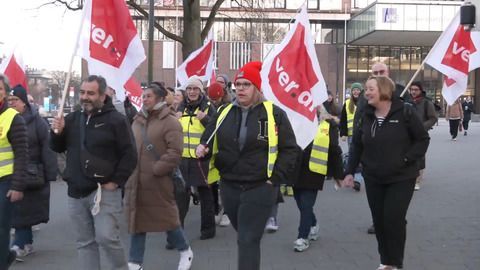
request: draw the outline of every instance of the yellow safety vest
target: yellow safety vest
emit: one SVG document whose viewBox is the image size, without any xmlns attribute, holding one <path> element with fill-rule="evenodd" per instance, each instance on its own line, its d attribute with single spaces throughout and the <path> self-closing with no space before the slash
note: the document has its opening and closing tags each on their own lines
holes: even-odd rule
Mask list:
<svg viewBox="0 0 480 270">
<path fill-rule="evenodd" d="M 8 140 L 7 135 L 12 123 L 15 116 L 18 112 L 11 108 L 6 109 L 0 116 L 0 177 L 2 177 L 13 174 L 14 154 L 10 143 Z"/>
<path fill-rule="evenodd" d="M 196 158 L 196 147 L 200 144 L 200 140 L 205 128 L 200 121 L 196 117 L 196 116 L 185 114 L 185 110 L 184 113 L 180 119 L 180 122 L 182 126 L 183 132 L 183 148 L 182 157 L 187 158 Z M 197 108 L 194 113 L 196 115 L 200 110 L 200 108 Z M 208 113 L 208 106 L 207 108 L 204 113 Z"/>
<path fill-rule="evenodd" d="M 353 134 L 353 128 L 354 116 L 356 108 L 355 104 L 354 107 L 354 111 L 352 112 L 349 111 L 349 108 L 351 100 L 349 99 L 347 100 L 346 101 L 345 106 L 347 118 L 347 124 L 348 132 L 348 136 L 352 136 Z"/>
<path fill-rule="evenodd" d="M 325 175 L 327 174 L 327 168 L 329 145 L 330 140 L 329 135 L 329 131 L 330 125 L 327 121 L 323 120 L 318 127 L 316 135 L 314 139 L 310 158 L 309 163 L 309 167 L 310 171 L 320 174 Z"/>
<path fill-rule="evenodd" d="M 267 175 L 269 179 L 271 177 L 278 154 L 278 135 L 276 130 L 276 126 L 273 111 L 273 103 L 269 101 L 265 101 L 263 104 L 265 108 L 267 113 L 268 129 L 268 142 L 269 148 L 267 170 Z M 218 148 L 217 135 L 214 136 L 212 157 L 209 164 L 208 183 L 211 184 L 216 182 L 220 180 L 220 175 L 218 169 L 214 165 L 216 155 L 218 152 Z M 227 115 L 231 109 L 233 105 L 229 103 L 225 108 L 220 114 L 217 120 L 216 127 L 218 127 L 223 120 Z"/>
</svg>

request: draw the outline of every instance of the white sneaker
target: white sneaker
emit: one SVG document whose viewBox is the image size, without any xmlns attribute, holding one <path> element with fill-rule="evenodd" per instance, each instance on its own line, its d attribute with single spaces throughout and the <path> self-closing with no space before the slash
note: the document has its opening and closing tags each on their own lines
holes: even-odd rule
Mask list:
<svg viewBox="0 0 480 270">
<path fill-rule="evenodd" d="M 416 191 L 420 190 L 420 184 L 416 183 L 414 189 Z"/>
<path fill-rule="evenodd" d="M 187 250 L 183 251 L 180 252 L 180 258 L 178 268 L 178 270 L 188 270 L 191 268 L 193 257 L 193 252 L 190 247 Z"/>
<path fill-rule="evenodd" d="M 17 245 L 12 246 L 11 249 L 12 251 L 16 252 L 16 255 L 18 258 L 25 257 L 35 252 L 33 247 L 34 246 L 30 244 L 26 244 L 24 247 L 24 249 L 19 248 Z"/>
<path fill-rule="evenodd" d="M 308 240 L 316 241 L 318 239 L 319 235 L 319 226 L 317 225 L 310 227 L 310 231 L 308 236 Z"/>
<path fill-rule="evenodd" d="M 308 239 L 298 238 L 294 243 L 294 251 L 299 252 L 301 252 L 309 248 L 309 241 Z"/>
<path fill-rule="evenodd" d="M 275 217 L 270 217 L 268 220 L 265 228 L 267 232 L 272 233 L 276 232 L 279 228 L 277 221 Z"/>
<path fill-rule="evenodd" d="M 129 262 L 128 265 L 128 269 L 131 270 L 143 270 L 142 266 L 140 264 Z"/>
<path fill-rule="evenodd" d="M 221 217 L 221 218 L 219 222 L 219 226 L 224 227 L 226 227 L 230 225 L 230 221 L 227 215 L 225 214 L 224 213 Z"/>
</svg>

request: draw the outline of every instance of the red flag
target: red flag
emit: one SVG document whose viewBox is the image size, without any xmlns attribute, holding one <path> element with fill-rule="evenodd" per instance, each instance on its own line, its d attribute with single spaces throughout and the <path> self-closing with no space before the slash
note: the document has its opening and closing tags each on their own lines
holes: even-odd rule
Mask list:
<svg viewBox="0 0 480 270">
<path fill-rule="evenodd" d="M 468 84 L 468 73 L 480 66 L 480 54 L 477 49 L 480 48 L 480 32 L 466 31 L 460 24 L 459 12 L 447 28 L 438 39 L 425 60 L 425 62 L 445 75 L 443 85 L 442 94 L 447 103 L 451 105 L 459 97 L 465 92 Z"/>
<path fill-rule="evenodd" d="M 112 0 L 87 0 L 84 6 L 85 18 L 83 25 L 80 41 L 78 54 L 88 62 L 88 69 L 90 74 L 105 76 L 108 85 L 117 90 L 124 89 L 124 85 L 131 77 L 136 68 L 145 60 L 145 52 L 141 41 L 138 35 L 134 24 L 131 18 L 130 13 L 124 1 Z M 120 100 L 124 100 L 125 94 L 123 91 L 117 91 L 117 96 Z"/>
<path fill-rule="evenodd" d="M 205 81 L 209 80 L 212 73 L 213 67 L 213 49 L 214 45 L 213 34 L 210 32 L 209 36 L 205 43 L 202 47 L 191 53 L 187 59 L 176 69 L 177 75 L 177 79 L 182 86 L 187 82 L 188 78 L 195 75 L 200 77 L 201 81 Z"/>
<path fill-rule="evenodd" d="M 27 78 L 23 61 L 22 57 L 18 50 L 13 50 L 11 54 L 3 60 L 0 66 L 0 73 L 5 74 L 8 78 L 11 86 L 13 87 L 19 84 L 23 86 L 24 88 L 28 90 Z"/>
<path fill-rule="evenodd" d="M 318 121 L 316 115 L 316 107 L 327 99 L 326 85 L 321 72 L 310 31 L 310 26 L 306 9 L 304 6 L 295 19 L 295 23 L 287 34 L 284 40 L 278 45 L 273 50 L 264 61 L 261 72 L 262 80 L 262 90 L 266 98 L 272 101 L 278 106 L 285 110 L 294 130 L 298 145 L 304 148 L 312 141 L 316 133 L 318 125 Z"/>
<path fill-rule="evenodd" d="M 133 77 L 132 77 L 125 83 L 124 88 L 127 98 L 128 96 L 131 102 L 135 107 L 139 111 L 142 106 L 142 96 L 143 90 L 137 80 Z"/>
</svg>

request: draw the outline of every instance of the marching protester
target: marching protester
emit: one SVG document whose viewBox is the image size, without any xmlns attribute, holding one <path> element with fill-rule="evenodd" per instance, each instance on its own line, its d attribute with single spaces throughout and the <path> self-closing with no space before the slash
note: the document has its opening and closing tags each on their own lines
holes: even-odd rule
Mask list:
<svg viewBox="0 0 480 270">
<path fill-rule="evenodd" d="M 119 221 L 122 220 L 122 204 L 121 189 L 135 168 L 137 159 L 132 132 L 125 116 L 115 110 L 110 97 L 106 95 L 107 84 L 103 76 L 91 75 L 82 82 L 80 89 L 80 102 L 83 110 L 73 112 L 64 117 L 55 117 L 52 123 L 51 142 L 52 149 L 60 154 L 66 151 L 66 168 L 64 174 L 68 187 L 68 206 L 76 239 L 79 269 L 100 270 L 100 269 L 123 270 L 128 269 L 127 263 L 120 239 Z M 99 248 L 104 252 L 106 261 L 105 267 L 101 268 Z"/>
<path fill-rule="evenodd" d="M 445 117 L 446 119 L 449 123 L 451 139 L 456 142 L 459 129 L 461 127 L 460 124 L 463 120 L 464 117 L 463 112 L 462 106 L 460 102 L 459 98 L 451 105 L 447 106 Z"/>
<path fill-rule="evenodd" d="M 357 105 L 361 95 L 363 95 L 363 87 L 361 83 L 356 82 L 351 84 L 350 98 L 346 100 L 342 108 L 339 128 L 341 137 L 343 141 L 348 140 L 348 146 L 350 147 L 353 135 L 354 117 L 356 111 Z M 360 173 L 356 172 L 354 176 L 354 190 L 360 191 L 361 187 L 361 181 L 363 181 L 363 178 Z"/>
<path fill-rule="evenodd" d="M 215 113 L 215 109 L 211 104 L 203 92 L 203 84 L 198 76 L 191 76 L 185 85 L 186 93 L 186 99 L 179 107 L 177 114 L 180 118 L 180 122 L 183 129 L 183 146 L 182 159 L 180 169 L 188 188 L 193 190 L 191 194 L 198 195 L 200 202 L 201 217 L 200 240 L 212 239 L 216 233 L 215 223 L 214 202 L 212 190 L 210 189 L 207 177 L 209 160 L 207 159 L 201 159 L 197 157 L 195 152 L 196 148 L 200 143 L 200 139 L 211 117 Z M 190 197 L 187 197 L 187 201 L 186 205 L 188 210 Z M 182 224 L 183 220 L 181 216 Z"/>
<path fill-rule="evenodd" d="M 130 124 L 134 123 L 133 122 L 133 119 L 137 112 L 136 108 L 133 105 L 130 100 L 128 96 L 125 96 L 125 100 L 123 102 L 117 99 L 116 95 L 116 91 L 112 88 L 108 86 L 107 87 L 106 94 L 112 99 L 112 103 L 117 111 L 126 116 Z"/>
<path fill-rule="evenodd" d="M 248 62 L 238 72 L 235 79 L 237 99 L 233 103 L 222 108 L 209 124 L 201 139 L 202 144 L 197 147 L 197 157 L 204 157 L 211 149 L 214 168 L 211 175 L 217 175 L 220 179 L 220 192 L 223 205 L 232 225 L 237 232 L 238 258 L 237 270 L 260 270 L 260 245 L 265 225 L 277 198 L 278 185 L 286 180 L 293 173 L 298 153 L 295 136 L 285 112 L 270 102 L 265 101 L 261 91 L 260 62 Z M 213 140 L 206 144 L 211 135 L 215 135 Z"/>
<path fill-rule="evenodd" d="M 318 239 L 319 235 L 319 226 L 313 210 L 317 197 L 318 191 L 323 189 L 324 180 L 326 175 L 333 174 L 336 179 L 340 179 L 343 173 L 338 165 L 338 161 L 335 161 L 339 146 L 338 135 L 338 123 L 333 116 L 328 113 L 324 106 L 319 106 L 318 110 L 320 123 L 313 141 L 303 150 L 302 159 L 299 169 L 299 176 L 294 186 L 294 197 L 298 208 L 300 212 L 300 221 L 297 238 L 294 243 L 294 251 L 301 252 L 309 248 L 310 242 Z"/>
<path fill-rule="evenodd" d="M 469 127 L 469 123 L 471 119 L 471 114 L 474 113 L 474 108 L 472 100 L 470 96 L 467 96 L 462 104 L 462 107 L 464 116 L 463 121 L 462 123 L 464 132 L 464 136 L 467 136 L 467 132 Z"/>
<path fill-rule="evenodd" d="M 429 136 L 418 116 L 410 106 L 404 104 L 394 93 L 395 85 L 392 80 L 385 76 L 374 76 L 367 79 L 365 97 L 368 103 L 364 109 L 364 114 L 359 121 L 358 128 L 354 132 L 352 141 L 353 149 L 350 154 L 345 174 L 344 186 L 353 186 L 353 174 L 360 161 L 364 164 L 363 173 L 367 197 L 374 223 L 381 263 L 377 270 L 386 269 L 390 270 L 403 268 L 403 262 L 406 234 L 406 215 L 413 193 L 418 170 L 417 162 L 424 156 L 429 144 Z"/>
<path fill-rule="evenodd" d="M 434 104 L 427 98 L 426 93 L 422 86 L 421 82 L 413 82 L 410 86 L 409 90 L 417 114 L 419 118 L 422 122 L 424 127 L 427 132 L 431 129 L 438 120 L 438 117 L 435 108 Z M 419 175 L 416 180 L 415 189 L 417 192 L 420 188 L 420 185 L 423 180 L 423 176 L 426 165 L 426 161 L 425 156 L 419 161 Z"/>
<path fill-rule="evenodd" d="M 173 107 L 174 111 L 178 112 L 178 107 L 181 105 L 179 104 L 183 104 L 184 100 L 186 99 L 186 95 L 185 90 L 181 88 L 177 88 L 175 91 L 174 96 L 174 100 L 172 104 L 172 109 Z"/>
<path fill-rule="evenodd" d="M 166 231 L 170 242 L 180 253 L 179 270 L 186 270 L 190 269 L 193 257 L 193 253 L 187 241 L 180 223 L 179 214 L 175 200 L 173 180 L 171 175 L 180 162 L 183 144 L 182 127 L 167 104 L 166 99 L 168 92 L 162 85 L 153 85 L 145 89 L 143 95 L 143 106 L 141 111 L 135 118 L 132 128 L 135 139 L 138 158 L 137 166 L 127 182 L 125 189 L 125 211 L 127 215 L 129 233 L 131 234 L 131 242 L 129 256 L 129 270 L 137 270 L 142 269 L 145 249 L 147 232 L 162 232 Z"/>
<path fill-rule="evenodd" d="M 220 84 L 223 88 L 226 94 L 227 92 L 228 94 L 232 100 L 235 99 L 235 94 L 232 90 L 232 83 L 229 78 L 228 75 L 224 74 L 220 74 L 216 76 L 216 82 Z"/>
<path fill-rule="evenodd" d="M 50 201 L 50 181 L 55 181 L 57 173 L 57 162 L 55 153 L 49 148 L 49 127 L 46 121 L 40 116 L 35 108 L 28 102 L 27 91 L 20 84 L 13 88 L 10 96 L 8 96 L 8 103 L 10 108 L 14 109 L 22 116 L 26 123 L 27 129 L 29 158 L 27 167 L 26 182 L 23 199 L 14 205 L 12 220 L 12 226 L 15 230 L 14 238 L 12 248 L 16 253 L 17 259 L 24 257 L 34 252 L 32 226 L 49 221 Z"/>
<path fill-rule="evenodd" d="M 231 99 L 229 94 L 220 83 L 214 82 L 208 88 L 208 96 L 213 105 L 217 111 L 220 107 L 230 103 Z M 220 204 L 219 195 L 219 187 L 218 182 L 214 183 L 210 184 L 210 188 L 211 188 L 214 200 L 215 220 L 216 224 L 222 227 L 225 227 L 231 225 L 227 215 L 224 212 Z M 222 76 L 218 78 L 224 79 Z"/>
<path fill-rule="evenodd" d="M 14 204 L 22 200 L 26 183 L 25 177 L 26 173 L 28 158 L 28 142 L 27 131 L 25 121 L 18 112 L 11 108 L 8 108 L 7 100 L 7 96 L 10 92 L 10 88 L 8 78 L 4 75 L 0 74 L 0 128 L 2 131 L 0 137 L 0 145 L 3 150 L 0 155 L 0 161 L 2 165 L 0 168 L 0 269 L 7 270 L 15 260 L 17 252 L 10 250 L 10 231 Z"/>
</svg>

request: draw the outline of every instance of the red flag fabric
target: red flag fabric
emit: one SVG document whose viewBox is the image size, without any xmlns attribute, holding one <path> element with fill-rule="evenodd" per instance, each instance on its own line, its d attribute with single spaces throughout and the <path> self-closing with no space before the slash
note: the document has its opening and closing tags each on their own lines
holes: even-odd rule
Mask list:
<svg viewBox="0 0 480 270">
<path fill-rule="evenodd" d="M 298 145 L 303 148 L 310 144 L 315 136 L 318 125 L 318 120 L 316 116 L 317 106 L 321 105 L 327 98 L 327 92 L 326 85 L 321 72 L 312 38 L 306 7 L 304 6 L 295 19 L 295 23 L 281 43 L 277 45 L 264 61 L 261 72 L 262 82 L 262 91 L 267 99 L 272 101 L 278 106 L 285 110 L 294 130 Z"/>
<path fill-rule="evenodd" d="M 195 75 L 200 77 L 201 81 L 208 81 L 211 76 L 213 68 L 213 52 L 214 44 L 213 35 L 211 31 L 209 36 L 205 43 L 202 47 L 191 53 L 185 61 L 176 69 L 177 77 L 178 82 L 182 85 L 184 85 L 190 77 Z"/>
<path fill-rule="evenodd" d="M 453 104 L 466 90 L 468 83 L 468 73 L 480 66 L 480 32 L 466 31 L 460 24 L 460 13 L 457 13 L 453 20 L 439 38 L 431 50 L 425 61 L 425 62 L 445 75 L 443 84 L 442 95 L 449 105 Z"/>
<path fill-rule="evenodd" d="M 143 90 L 141 87 L 140 83 L 133 77 L 132 77 L 125 83 L 124 88 L 127 98 L 128 96 L 131 102 L 135 107 L 139 111 L 142 106 L 142 96 Z"/>
<path fill-rule="evenodd" d="M 20 50 L 13 50 L 11 54 L 3 60 L 0 66 L 0 73 L 5 74 L 8 78 L 11 86 L 13 87 L 19 84 L 23 86 L 28 91 L 27 77 L 25 70 L 25 66 L 23 62 L 23 59 L 19 51 Z"/>
<path fill-rule="evenodd" d="M 127 7 L 125 1 L 111 0 L 86 0 L 84 6 L 84 18 L 80 40 L 78 55 L 85 59 L 88 63 L 89 74 L 100 75 L 105 77 L 108 85 L 117 90 L 117 98 L 121 100 L 125 98 L 125 92 L 118 90 L 123 89 L 125 84 L 131 77 L 135 70 L 146 58 L 143 46 Z"/>
</svg>

